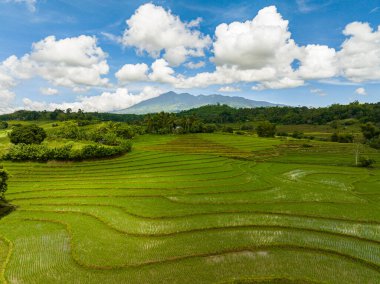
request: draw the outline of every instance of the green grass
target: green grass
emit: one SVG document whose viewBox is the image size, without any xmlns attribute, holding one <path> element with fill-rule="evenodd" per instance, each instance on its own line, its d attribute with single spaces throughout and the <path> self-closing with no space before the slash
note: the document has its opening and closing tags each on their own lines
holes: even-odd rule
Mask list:
<svg viewBox="0 0 380 284">
<path fill-rule="evenodd" d="M 145 135 L 134 138 L 134 149 L 131 153 L 114 159 L 82 162 L 16 163 L 3 163 L 11 175 L 6 198 L 18 209 L 0 220 L 0 280 L 10 283 L 380 283 L 380 168 L 367 169 L 354 167 L 353 145 L 288 139 L 266 139 L 248 135 L 210 134 L 179 135 Z M 364 148 L 361 155 L 368 155 L 380 162 L 379 151 Z M 306 142 L 313 147 L 302 147 Z"/>
</svg>

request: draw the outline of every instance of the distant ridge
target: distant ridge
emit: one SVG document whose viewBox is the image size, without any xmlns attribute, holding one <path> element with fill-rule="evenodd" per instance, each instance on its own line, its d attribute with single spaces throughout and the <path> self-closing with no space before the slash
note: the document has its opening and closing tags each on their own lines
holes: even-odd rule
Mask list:
<svg viewBox="0 0 380 284">
<path fill-rule="evenodd" d="M 125 114 L 139 114 L 154 113 L 163 111 L 168 112 L 178 112 L 207 105 L 225 104 L 231 107 L 238 108 L 270 107 L 273 106 L 284 106 L 263 101 L 256 101 L 247 99 L 243 97 L 218 95 L 200 95 L 196 96 L 186 93 L 178 94 L 174 92 L 166 92 L 157 97 L 143 101 L 129 108 L 117 111 L 114 113 Z"/>
</svg>

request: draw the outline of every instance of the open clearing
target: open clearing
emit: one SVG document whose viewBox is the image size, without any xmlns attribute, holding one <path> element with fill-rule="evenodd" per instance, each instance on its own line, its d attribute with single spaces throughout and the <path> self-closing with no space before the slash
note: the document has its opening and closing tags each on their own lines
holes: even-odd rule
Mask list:
<svg viewBox="0 0 380 284">
<path fill-rule="evenodd" d="M 6 198 L 18 209 L 0 220 L 0 280 L 10 283 L 227 283 L 231 282 L 244 283 L 380 283 L 380 168 L 367 169 L 353 167 L 354 157 L 352 144 L 344 144 L 309 141 L 307 147 L 302 146 L 307 142 L 259 138 L 248 136 L 213 134 L 166 136 L 143 135 L 137 138 L 132 153 L 114 159 L 77 163 L 3 163 L 11 175 Z M 380 157 L 378 151 L 372 150 L 369 154 L 378 161 Z"/>
</svg>

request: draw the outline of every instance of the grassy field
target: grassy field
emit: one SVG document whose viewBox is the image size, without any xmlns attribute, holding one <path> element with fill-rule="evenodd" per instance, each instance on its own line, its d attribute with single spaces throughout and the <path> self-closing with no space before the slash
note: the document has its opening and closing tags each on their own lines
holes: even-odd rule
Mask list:
<svg viewBox="0 0 380 284">
<path fill-rule="evenodd" d="M 354 167 L 354 145 L 325 142 L 284 139 L 270 139 L 228 134 L 198 134 L 177 136 L 144 135 L 135 139 L 133 152 L 115 159 L 81 162 L 17 163 L 3 162 L 11 175 L 6 198 L 18 209 L 0 220 L 0 279 L 5 283 L 380 283 L 380 166 L 369 169 Z M 363 147 L 362 153 L 380 162 L 380 152 Z"/>
</svg>

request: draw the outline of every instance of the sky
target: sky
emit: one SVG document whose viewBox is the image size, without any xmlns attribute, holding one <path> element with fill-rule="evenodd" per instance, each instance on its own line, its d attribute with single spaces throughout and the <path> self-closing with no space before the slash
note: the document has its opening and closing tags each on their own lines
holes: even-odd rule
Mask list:
<svg viewBox="0 0 380 284">
<path fill-rule="evenodd" d="M 351 0 L 303 0 L 209 1 L 203 0 L 181 1 L 161 0 L 153 1 L 37 0 L 0 0 L 0 113 L 8 113 L 19 109 L 38 110 L 70 109 L 76 110 L 108 112 L 127 108 L 139 102 L 169 91 L 194 94 L 220 94 L 295 106 L 299 105 L 313 107 L 326 106 L 336 103 L 347 104 L 354 101 L 365 102 L 380 102 L 380 0 L 357 1 Z"/>
</svg>

